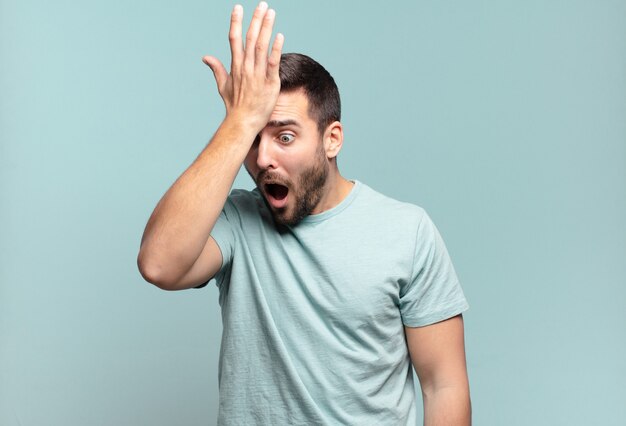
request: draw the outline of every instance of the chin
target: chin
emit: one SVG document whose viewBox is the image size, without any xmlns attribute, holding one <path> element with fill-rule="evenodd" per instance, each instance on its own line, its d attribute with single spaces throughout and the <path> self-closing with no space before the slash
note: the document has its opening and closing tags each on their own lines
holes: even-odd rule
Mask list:
<svg viewBox="0 0 626 426">
<path fill-rule="evenodd" d="M 274 220 L 276 224 L 286 226 L 293 226 L 297 224 L 301 219 L 296 218 L 291 215 L 292 216 L 285 214 L 281 214 L 274 211 L 272 211 L 272 215 Z"/>
<path fill-rule="evenodd" d="M 271 213 L 274 220 L 276 224 L 284 226 L 294 226 L 298 224 L 306 215 L 302 216 L 303 215 L 296 215 L 294 211 L 287 209 L 283 209 L 279 212 L 270 208 Z"/>
</svg>

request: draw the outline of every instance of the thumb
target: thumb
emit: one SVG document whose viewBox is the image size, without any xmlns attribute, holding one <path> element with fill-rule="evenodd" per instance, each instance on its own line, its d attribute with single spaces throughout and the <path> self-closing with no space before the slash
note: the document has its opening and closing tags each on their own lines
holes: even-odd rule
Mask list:
<svg viewBox="0 0 626 426">
<path fill-rule="evenodd" d="M 212 56 L 204 56 L 202 59 L 204 63 L 210 67 L 214 75 L 216 82 L 218 90 L 221 93 L 223 87 L 227 80 L 228 74 L 223 64 L 216 58 Z"/>
</svg>

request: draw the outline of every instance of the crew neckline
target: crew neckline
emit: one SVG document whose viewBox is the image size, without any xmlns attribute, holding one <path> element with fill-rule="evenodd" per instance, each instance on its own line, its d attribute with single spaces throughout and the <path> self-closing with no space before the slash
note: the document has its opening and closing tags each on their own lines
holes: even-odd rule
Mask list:
<svg viewBox="0 0 626 426">
<path fill-rule="evenodd" d="M 296 227 L 300 224 L 313 223 L 317 223 L 328 219 L 337 215 L 346 209 L 354 200 L 360 191 L 362 186 L 361 182 L 355 179 L 350 181 L 354 183 L 349 194 L 338 204 L 330 209 L 320 213 L 316 214 L 309 215 L 302 219 L 299 223 L 295 225 Z"/>
</svg>

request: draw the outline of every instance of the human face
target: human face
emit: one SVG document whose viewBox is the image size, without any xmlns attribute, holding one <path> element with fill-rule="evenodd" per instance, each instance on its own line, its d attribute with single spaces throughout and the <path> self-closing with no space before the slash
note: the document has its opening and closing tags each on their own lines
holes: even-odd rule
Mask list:
<svg viewBox="0 0 626 426">
<path fill-rule="evenodd" d="M 309 214 L 313 213 L 326 192 L 326 185 L 330 167 L 325 151 L 323 141 L 318 131 L 317 124 L 308 114 L 308 100 L 303 91 L 294 91 L 280 94 L 269 121 L 265 128 L 260 132 L 253 144 L 244 162 L 245 167 L 257 186 L 277 223 L 293 226 Z"/>
</svg>

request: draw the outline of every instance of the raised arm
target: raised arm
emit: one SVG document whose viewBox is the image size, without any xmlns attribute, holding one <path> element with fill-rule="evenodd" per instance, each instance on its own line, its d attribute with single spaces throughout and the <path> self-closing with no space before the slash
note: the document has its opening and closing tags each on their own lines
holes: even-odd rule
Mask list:
<svg viewBox="0 0 626 426">
<path fill-rule="evenodd" d="M 424 426 L 471 426 L 471 405 L 466 365 L 464 341 L 464 328 L 462 315 L 458 315 L 447 320 L 423 327 L 405 327 L 405 332 L 412 362 L 421 385 L 424 405 Z"/>
<path fill-rule="evenodd" d="M 221 264 L 221 254 L 210 233 L 222 209 L 235 178 L 256 136 L 266 124 L 273 110 L 280 91 L 279 65 L 284 38 L 278 33 L 270 53 L 270 43 L 275 13 L 262 1 L 255 10 L 246 37 L 245 48 L 242 39 L 243 8 L 238 5 L 233 9 L 229 34 L 231 53 L 231 68 L 230 74 L 216 57 L 206 56 L 202 59 L 213 71 L 218 90 L 226 108 L 226 116 L 209 143 L 192 163 L 167 191 L 158 203 L 148 221 L 142 239 L 137 261 L 140 272 L 145 279 L 163 289 L 174 290 L 193 287 L 205 282 L 216 274 Z"/>
</svg>

